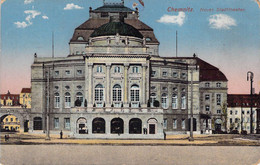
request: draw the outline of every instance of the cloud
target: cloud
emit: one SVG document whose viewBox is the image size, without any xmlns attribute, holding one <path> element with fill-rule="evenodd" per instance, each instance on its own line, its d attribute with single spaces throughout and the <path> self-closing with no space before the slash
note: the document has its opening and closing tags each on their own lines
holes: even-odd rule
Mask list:
<svg viewBox="0 0 260 165">
<path fill-rule="evenodd" d="M 156 21 L 162 23 L 166 23 L 179 24 L 177 25 L 182 26 L 184 24 L 185 18 L 186 17 L 184 12 L 179 12 L 178 15 L 168 15 L 166 14 L 162 16 L 159 20 Z"/>
<path fill-rule="evenodd" d="M 24 4 L 29 4 L 35 1 L 33 0 L 24 0 Z"/>
<path fill-rule="evenodd" d="M 39 11 L 33 10 L 25 10 L 24 13 L 27 14 L 26 19 L 25 17 L 25 21 L 21 22 L 18 21 L 13 24 L 15 24 L 17 28 L 25 28 L 33 24 L 32 19 L 33 19 L 37 16 L 41 14 Z"/>
<path fill-rule="evenodd" d="M 45 15 L 43 15 L 42 18 L 45 19 L 49 19 L 49 17 Z"/>
<path fill-rule="evenodd" d="M 209 26 L 214 29 L 223 29 L 227 30 L 231 28 L 231 26 L 237 26 L 236 21 L 236 20 L 229 16 L 225 14 L 214 14 L 216 15 L 211 15 L 209 19 Z"/>
<path fill-rule="evenodd" d="M 25 27 L 29 26 L 25 21 L 21 22 L 18 21 L 13 23 L 15 24 L 17 28 L 27 28 Z"/>
<path fill-rule="evenodd" d="M 84 8 L 77 5 L 73 4 L 75 3 L 69 3 L 71 4 L 67 4 L 65 8 L 63 9 L 65 10 L 69 10 L 78 9 L 82 9 Z"/>
</svg>

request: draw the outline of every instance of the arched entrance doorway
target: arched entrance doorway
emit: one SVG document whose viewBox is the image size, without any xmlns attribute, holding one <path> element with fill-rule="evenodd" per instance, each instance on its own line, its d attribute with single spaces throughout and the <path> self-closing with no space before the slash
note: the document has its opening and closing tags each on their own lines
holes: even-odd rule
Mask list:
<svg viewBox="0 0 260 165">
<path fill-rule="evenodd" d="M 157 132 L 157 120 L 154 118 L 152 118 L 147 121 L 148 125 L 148 134 L 156 134 Z"/>
<path fill-rule="evenodd" d="M 92 122 L 92 133 L 105 133 L 105 120 L 102 118 L 95 118 Z"/>
<path fill-rule="evenodd" d="M 40 117 L 34 117 L 33 122 L 33 130 L 42 130 L 42 118 Z"/>
<path fill-rule="evenodd" d="M 115 118 L 111 120 L 111 134 L 123 134 L 124 132 L 124 121 L 120 118 Z"/>
<path fill-rule="evenodd" d="M 134 118 L 130 120 L 129 123 L 129 134 L 141 134 L 142 132 L 142 121 L 138 118 Z"/>
<path fill-rule="evenodd" d="M 86 127 L 87 121 L 85 118 L 82 117 L 78 119 L 77 122 L 77 128 L 76 126 L 77 130 L 77 133 L 82 134 L 87 134 L 88 132 L 87 125 Z"/>
</svg>

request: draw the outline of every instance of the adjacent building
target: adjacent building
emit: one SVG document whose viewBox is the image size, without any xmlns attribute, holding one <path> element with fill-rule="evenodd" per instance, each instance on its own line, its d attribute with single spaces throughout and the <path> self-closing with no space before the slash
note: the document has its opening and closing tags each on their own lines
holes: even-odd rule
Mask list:
<svg viewBox="0 0 260 165">
<path fill-rule="evenodd" d="M 22 88 L 20 95 L 19 99 L 20 98 L 19 102 L 22 107 L 27 108 L 31 108 L 31 88 Z"/>
<path fill-rule="evenodd" d="M 11 94 L 9 90 L 8 91 L 6 94 L 1 94 L 0 97 L 0 102 L 1 106 L 19 106 L 19 94 Z"/>
<path fill-rule="evenodd" d="M 163 138 L 163 132 L 170 134 L 188 133 L 190 129 L 191 108 L 194 116 L 193 124 L 195 133 L 211 133 L 211 129 L 224 129 L 221 108 L 227 101 L 227 78 L 220 70 L 195 55 L 191 57 L 159 57 L 159 43 L 151 27 L 139 20 L 139 11 L 125 7 L 123 3 L 107 3 L 96 9 L 89 8 L 89 19 L 75 29 L 69 44 L 70 52 L 68 56 L 51 58 L 45 57 L 39 57 L 35 54 L 34 62 L 31 67 L 32 103 L 30 122 L 30 132 L 45 131 L 48 125 L 52 133 L 57 133 L 62 130 L 74 137 L 83 138 Z"/>
<path fill-rule="evenodd" d="M 252 104 L 253 119 L 252 124 L 253 122 L 252 128 L 253 126 L 253 133 L 256 133 L 257 123 L 257 111 L 260 107 L 260 96 L 259 94 L 255 94 L 251 96 L 250 94 L 228 94 L 228 106 L 227 110 L 228 120 L 227 125 L 229 133 L 233 130 L 238 130 L 239 132 L 243 131 L 247 131 L 247 133 L 250 133 L 250 124 L 251 116 L 250 118 L 251 112 L 251 106 Z"/>
</svg>

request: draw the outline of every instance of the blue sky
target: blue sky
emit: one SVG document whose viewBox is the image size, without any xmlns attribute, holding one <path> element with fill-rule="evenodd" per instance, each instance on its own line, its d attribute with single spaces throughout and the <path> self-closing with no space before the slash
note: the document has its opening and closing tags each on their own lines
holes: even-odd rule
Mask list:
<svg viewBox="0 0 260 165">
<path fill-rule="evenodd" d="M 178 32 L 178 56 L 191 56 L 194 52 L 201 58 L 218 67 L 222 70 L 229 80 L 229 93 L 249 93 L 249 84 L 246 80 L 246 74 L 249 70 L 255 72 L 254 85 L 258 93 L 260 90 L 260 31 L 260 9 L 255 0 L 158 0 L 143 0 L 145 6 L 143 8 L 137 0 L 125 0 L 125 6 L 132 8 L 133 3 L 137 3 L 140 10 L 140 20 L 153 28 L 156 36 L 160 43 L 160 56 L 175 56 L 175 37 L 176 29 Z M 15 0 L 6 0 L 1 7 L 1 25 L 2 31 L 1 35 L 2 47 L 0 74 L 0 92 L 5 93 L 8 89 L 12 92 L 19 93 L 22 87 L 30 87 L 30 66 L 33 61 L 33 55 L 36 51 L 38 55 L 46 57 L 51 56 L 51 42 L 52 30 L 55 34 L 55 56 L 67 56 L 69 52 L 68 42 L 72 36 L 74 29 L 89 18 L 89 7 L 96 8 L 103 4 L 103 0 Z M 170 12 L 166 9 L 170 7 L 175 8 L 184 8 L 188 7 L 193 8 L 193 12 Z M 230 11 L 218 12 L 216 8 L 240 8 L 245 11 Z M 215 10 L 210 12 L 203 12 L 199 10 L 202 8 Z"/>
</svg>

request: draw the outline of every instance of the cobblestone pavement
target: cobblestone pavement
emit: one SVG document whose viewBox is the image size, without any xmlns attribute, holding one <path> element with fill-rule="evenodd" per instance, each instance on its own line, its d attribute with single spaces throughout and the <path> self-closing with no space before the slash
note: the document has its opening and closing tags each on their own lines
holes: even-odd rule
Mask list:
<svg viewBox="0 0 260 165">
<path fill-rule="evenodd" d="M 73 144 L 69 145 L 1 145 L 1 156 L 0 163 L 3 165 L 18 165 L 22 164 L 31 165 L 86 165 L 169 165 L 224 165 L 245 165 L 260 164 L 260 148 L 251 146 L 113 146 L 91 145 L 78 145 Z"/>
</svg>

